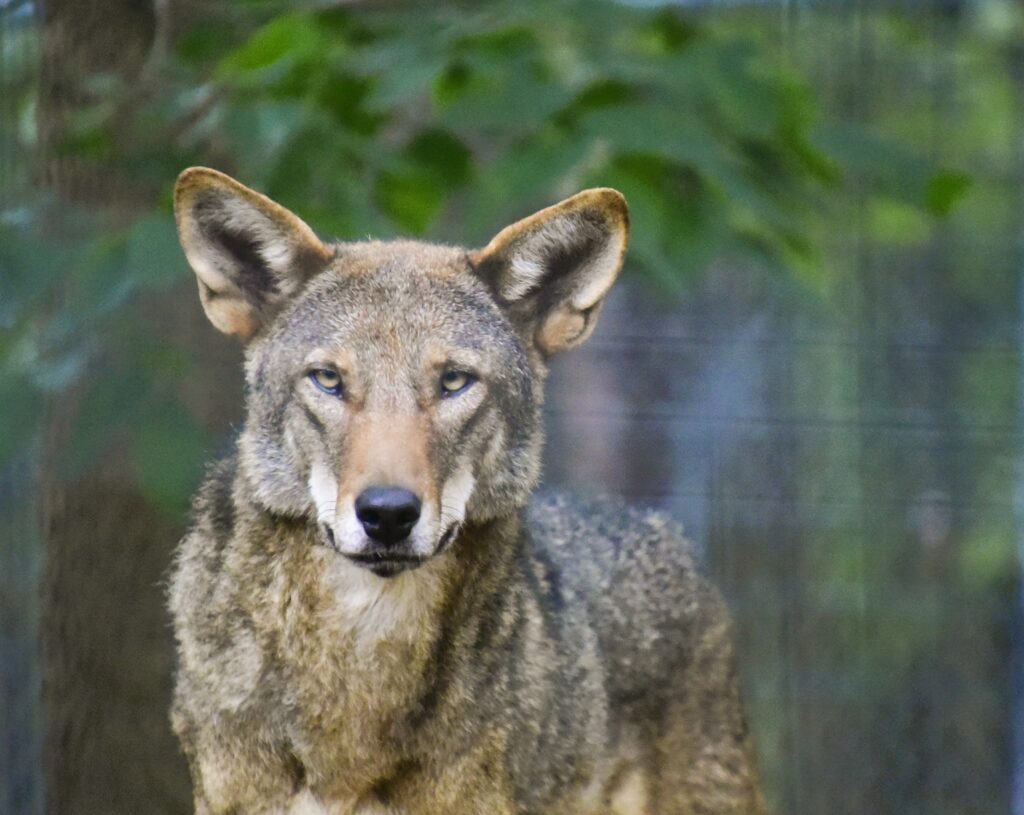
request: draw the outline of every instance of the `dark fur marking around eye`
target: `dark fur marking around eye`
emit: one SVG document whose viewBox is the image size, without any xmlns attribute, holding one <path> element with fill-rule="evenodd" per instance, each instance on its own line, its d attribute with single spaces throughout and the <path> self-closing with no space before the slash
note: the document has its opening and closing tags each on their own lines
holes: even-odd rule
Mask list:
<svg viewBox="0 0 1024 815">
<path fill-rule="evenodd" d="M 300 408 L 307 419 L 314 428 L 320 435 L 324 435 L 326 433 L 326 429 L 323 424 L 319 419 L 308 407 L 308 406 L 300 402 Z"/>
<path fill-rule="evenodd" d="M 460 433 L 460 438 L 465 439 L 471 436 L 484 417 L 492 415 L 493 411 L 487 409 L 487 404 L 486 399 L 477 405 L 473 412 L 464 423 Z"/>
</svg>

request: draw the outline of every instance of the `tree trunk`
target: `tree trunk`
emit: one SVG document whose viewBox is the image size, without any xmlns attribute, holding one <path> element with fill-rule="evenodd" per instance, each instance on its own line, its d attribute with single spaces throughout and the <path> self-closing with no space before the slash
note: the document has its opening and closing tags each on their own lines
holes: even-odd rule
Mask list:
<svg viewBox="0 0 1024 815">
<path fill-rule="evenodd" d="M 164 604 L 164 579 L 186 519 L 169 517 L 146 501 L 123 450 L 104 456 L 72 481 L 63 476 L 61 464 L 76 423 L 75 395 L 63 394 L 50 405 L 40 480 L 41 529 L 44 543 L 41 595 L 41 624 L 44 721 L 43 760 L 45 809 L 49 813 L 102 813 L 106 815 L 190 812 L 191 795 L 186 766 L 167 722 L 173 667 L 172 637 Z M 148 61 L 157 39 L 157 17 L 152 4 L 143 0 L 47 0 L 42 6 L 42 57 L 38 121 L 41 150 L 38 170 L 40 182 L 64 201 L 109 213 L 113 223 L 131 216 L 140 202 L 154 200 L 152 190 L 140 190 L 118 170 L 116 148 L 110 161 L 84 157 L 61 149 L 72 116 L 96 101 L 88 79 L 97 74 L 116 75 L 130 89 Z M 152 317 L 153 332 L 203 361 L 197 411 L 206 425 L 224 430 L 238 412 L 240 387 L 223 387 L 238 382 L 238 350 L 220 339 L 202 321 L 191 279 L 179 286 L 158 304 L 141 302 L 131 306 Z"/>
</svg>

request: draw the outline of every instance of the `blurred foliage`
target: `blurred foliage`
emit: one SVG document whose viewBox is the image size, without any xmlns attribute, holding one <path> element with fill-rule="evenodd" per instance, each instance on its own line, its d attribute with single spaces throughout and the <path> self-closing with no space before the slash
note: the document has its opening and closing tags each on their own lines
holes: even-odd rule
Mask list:
<svg viewBox="0 0 1024 815">
<path fill-rule="evenodd" d="M 834 347 L 803 339 L 784 351 L 791 381 L 774 396 L 773 410 L 802 420 L 790 491 L 783 531 L 767 529 L 763 514 L 721 548 L 745 570 L 735 603 L 752 678 L 752 706 L 767 776 L 787 811 L 872 811 L 881 798 L 931 813 L 955 781 L 971 811 L 999 812 L 1005 745 L 962 745 L 961 733 L 992 734 L 1004 710 L 994 654 L 1002 654 L 1009 612 L 1001 605 L 1017 576 L 1013 506 L 1018 451 L 1005 442 L 1019 427 L 1019 160 L 1024 9 L 1008 0 L 976 0 L 959 14 L 806 10 L 783 38 L 780 11 L 641 9 L 607 2 L 362 4 L 333 8 L 253 1 L 196 4 L 203 14 L 130 84 L 108 75 L 89 78 L 91 104 L 70 118 L 60 152 L 116 177 L 129 192 L 127 208 L 73 207 L 34 183 L 39 151 L 38 35 L 24 2 L 10 2 L 0 77 L 0 171 L 0 461 L 31 461 L 23 448 L 40 443 L 40 404 L 75 399 L 77 422 L 62 464 L 77 476 L 111 448 L 124 450 L 151 502 L 179 513 L 215 440 L 185 399 L 186 383 L 203 362 L 152 325 L 169 286 L 193 286 L 174 234 L 169 191 L 179 170 L 195 163 L 221 168 L 294 209 L 326 238 L 406 235 L 479 245 L 506 223 L 588 185 L 618 186 L 631 202 L 633 236 L 627 273 L 673 297 L 721 261 L 761 267 L 771 284 L 753 295 L 813 337 L 840 337 Z M 930 744 L 955 759 L 974 749 L 969 761 L 924 780 L 918 754 Z M 787 473 L 774 457 L 750 480 L 758 505 Z M 937 543 L 919 533 L 929 525 L 952 530 Z M 734 454 L 740 470 L 755 459 L 746 443 Z M 850 794 L 840 802 L 818 800 L 837 789 Z"/>
<path fill-rule="evenodd" d="M 1 92 L 16 100 L 18 114 L 0 123 L 0 138 L 29 160 L 0 190 L 11 205 L 0 211 L 0 395 L 8 428 L 0 447 L 6 457 L 36 433 L 38 393 L 81 398 L 80 427 L 68 459 L 72 471 L 115 442 L 136 450 L 139 475 L 160 505 L 177 508 L 188 494 L 206 438 L 175 395 L 189 362 L 155 342 L 129 304 L 189 276 L 175 240 L 168 196 L 175 174 L 192 163 L 219 167 L 294 209 L 326 236 L 351 239 L 409 234 L 448 241 L 484 243 L 501 225 L 588 185 L 616 186 L 628 196 L 634 224 L 630 270 L 669 293 L 677 291 L 715 260 L 751 257 L 775 273 L 818 288 L 830 283 L 819 237 L 836 199 L 855 194 L 871 198 L 880 235 L 899 243 L 928 230 L 964 192 L 966 179 L 890 138 L 837 119 L 822 122 L 806 81 L 742 27 L 710 25 L 674 9 L 641 9 L 605 2 L 533 2 L 304 8 L 258 2 L 213 5 L 131 84 L 109 75 L 88 78 L 92 103 L 71 115 L 58 150 L 131 185 L 130 216 L 74 208 L 36 188 L 30 175 L 37 144 L 36 30 L 26 14 L 12 31 Z"/>
</svg>

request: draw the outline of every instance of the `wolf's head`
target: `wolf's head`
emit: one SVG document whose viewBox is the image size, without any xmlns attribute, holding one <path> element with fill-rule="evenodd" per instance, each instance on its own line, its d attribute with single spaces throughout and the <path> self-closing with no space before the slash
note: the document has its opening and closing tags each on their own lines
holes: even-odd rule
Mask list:
<svg viewBox="0 0 1024 815">
<path fill-rule="evenodd" d="M 546 360 L 553 354 L 580 344 L 592 331 L 603 300 L 621 268 L 629 231 L 623 196 L 610 189 L 590 189 L 505 228 L 485 248 L 475 251 L 414 242 L 322 243 L 305 223 L 286 209 L 217 171 L 192 167 L 179 177 L 175 195 L 175 212 L 182 246 L 198 278 L 201 303 L 214 326 L 247 342 L 247 421 L 241 437 L 242 466 L 259 502 L 271 512 L 316 520 L 323 543 L 380 576 L 391 576 L 441 554 L 464 522 L 481 522 L 512 512 L 525 503 L 538 478 L 542 432 L 539 414 Z"/>
</svg>

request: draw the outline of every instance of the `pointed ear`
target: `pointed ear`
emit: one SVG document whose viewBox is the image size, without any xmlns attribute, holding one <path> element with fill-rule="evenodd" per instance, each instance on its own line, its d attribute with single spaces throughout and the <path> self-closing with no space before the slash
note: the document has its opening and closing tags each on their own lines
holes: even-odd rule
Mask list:
<svg viewBox="0 0 1024 815">
<path fill-rule="evenodd" d="M 621 269 L 628 242 L 628 210 L 624 197 L 614 189 L 600 188 L 587 190 L 505 228 L 483 249 L 470 256 L 478 273 L 491 288 L 499 303 L 507 308 L 517 322 L 526 324 L 540 350 L 548 355 L 579 345 L 591 334 L 605 297 Z"/>
<path fill-rule="evenodd" d="M 184 171 L 178 178 L 174 195 L 174 207 L 180 242 L 198 280 L 201 301 L 208 318 L 219 330 L 248 341 L 271 319 L 280 307 L 329 262 L 332 253 L 303 221 L 283 207 L 222 173 L 208 168 L 194 167 Z"/>
</svg>

